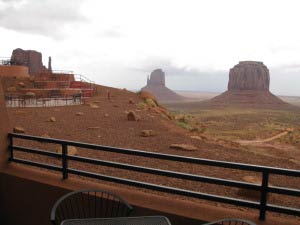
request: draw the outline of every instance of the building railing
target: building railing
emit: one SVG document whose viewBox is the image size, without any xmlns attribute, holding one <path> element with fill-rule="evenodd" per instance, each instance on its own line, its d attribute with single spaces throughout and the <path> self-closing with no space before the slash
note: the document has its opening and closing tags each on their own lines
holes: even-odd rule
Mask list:
<svg viewBox="0 0 300 225">
<path fill-rule="evenodd" d="M 88 83 L 92 85 L 95 85 L 95 82 L 91 80 L 87 77 L 81 74 L 74 74 L 74 77 L 76 81 L 79 81 Z"/>
<path fill-rule="evenodd" d="M 65 75 L 64 74 L 70 75 L 74 74 L 74 71 L 64 70 L 52 70 L 52 74 L 53 73 L 61 75 Z"/>
<path fill-rule="evenodd" d="M 61 96 L 43 97 L 34 97 L 30 96 L 28 97 L 23 95 L 21 96 L 5 96 L 6 107 L 10 108 L 14 108 L 35 107 L 51 107 L 62 106 L 75 105 L 79 105 L 83 104 L 84 99 L 81 95 L 65 97 Z"/>
<path fill-rule="evenodd" d="M 11 59 L 8 57 L 0 57 L 0 65 L 8 66 L 12 65 Z"/>
<path fill-rule="evenodd" d="M 259 220 L 265 220 L 267 211 L 292 215 L 300 216 L 300 209 L 272 204 L 269 204 L 267 196 L 271 193 L 300 197 L 300 190 L 285 187 L 271 186 L 269 182 L 269 177 L 271 174 L 288 176 L 300 178 L 300 170 L 295 170 L 247 164 L 213 160 L 175 155 L 119 148 L 71 141 L 20 134 L 10 133 L 8 135 L 10 141 L 9 145 L 10 155 L 9 161 L 47 169 L 62 172 L 62 179 L 67 179 L 69 174 L 73 174 L 122 184 L 131 185 L 137 187 L 184 196 L 241 206 L 259 210 Z M 68 146 L 80 147 L 89 149 L 143 157 L 202 165 L 253 172 L 258 172 L 262 174 L 262 179 L 261 184 L 255 184 L 233 180 L 198 175 L 146 167 L 109 161 L 78 156 L 68 155 Z M 175 178 L 237 188 L 241 188 L 249 190 L 255 190 L 260 192 L 260 200 L 259 202 L 210 194 L 172 187 L 160 185 L 112 176 L 75 169 L 68 166 L 68 161 L 74 161 L 99 165 L 121 169 Z M 61 145 L 62 150 L 61 154 L 48 151 L 20 146 L 14 144 L 14 138 L 57 144 Z M 24 152 L 57 158 L 61 160 L 61 166 L 52 165 L 14 157 L 14 151 L 19 151 Z"/>
</svg>

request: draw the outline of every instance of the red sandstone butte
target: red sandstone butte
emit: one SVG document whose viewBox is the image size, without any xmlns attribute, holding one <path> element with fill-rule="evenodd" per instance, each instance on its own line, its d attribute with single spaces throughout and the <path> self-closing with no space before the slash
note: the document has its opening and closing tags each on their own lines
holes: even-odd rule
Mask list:
<svg viewBox="0 0 300 225">
<path fill-rule="evenodd" d="M 166 87 L 165 82 L 165 74 L 161 69 L 157 69 L 153 71 L 147 79 L 147 85 L 140 90 L 145 91 L 152 93 L 155 96 L 157 100 L 161 102 L 176 101 L 182 100 L 185 98 L 177 94 L 173 91 Z"/>
<path fill-rule="evenodd" d="M 261 62 L 253 61 L 241 61 L 230 70 L 229 75 L 228 90 L 220 95 L 213 98 L 209 101 L 204 103 L 203 105 L 212 106 L 223 106 L 238 105 L 256 107 L 269 107 L 274 108 L 289 106 L 289 105 L 274 95 L 269 91 L 270 77 L 268 68 Z"/>
<path fill-rule="evenodd" d="M 32 75 L 36 75 L 42 72 L 47 71 L 46 67 L 43 65 L 42 60 L 42 54 L 39 52 L 32 50 L 24 50 L 20 48 L 16 48 L 18 49 L 13 50 L 11 58 L 11 60 L 14 65 L 27 66 L 29 69 L 29 74 Z"/>
</svg>

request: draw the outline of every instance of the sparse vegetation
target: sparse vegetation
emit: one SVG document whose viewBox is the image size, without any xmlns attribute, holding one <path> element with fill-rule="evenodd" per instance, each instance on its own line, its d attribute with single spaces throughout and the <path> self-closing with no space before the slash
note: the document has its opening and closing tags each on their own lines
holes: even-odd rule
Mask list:
<svg viewBox="0 0 300 225">
<path fill-rule="evenodd" d="M 223 110 L 215 109 L 213 110 L 201 110 L 194 112 L 192 117 L 190 117 L 190 124 L 201 124 L 207 134 L 217 137 L 229 140 L 236 140 L 241 139 L 250 140 L 259 138 L 262 139 L 275 135 L 288 128 L 296 127 L 300 127 L 300 113 L 296 111 L 263 110 L 255 109 L 227 109 Z"/>
<path fill-rule="evenodd" d="M 299 131 L 295 131 L 293 132 L 289 132 L 288 135 L 285 136 L 279 139 L 279 140 L 281 143 L 294 145 L 300 147 L 300 133 Z"/>
<path fill-rule="evenodd" d="M 157 105 L 152 99 L 148 98 L 146 100 L 145 98 L 145 103 L 149 106 L 153 107 L 157 107 Z"/>
<path fill-rule="evenodd" d="M 180 127 L 188 130 L 192 129 L 192 126 L 191 126 L 187 123 L 186 122 L 176 121 L 175 124 Z"/>
<path fill-rule="evenodd" d="M 137 104 L 137 108 L 140 109 L 145 109 L 147 106 L 145 102 L 140 102 Z"/>
</svg>

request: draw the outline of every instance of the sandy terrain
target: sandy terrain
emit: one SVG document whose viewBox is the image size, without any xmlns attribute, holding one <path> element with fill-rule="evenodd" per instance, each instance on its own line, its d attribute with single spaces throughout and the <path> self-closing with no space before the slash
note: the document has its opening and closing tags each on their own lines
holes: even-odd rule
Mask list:
<svg viewBox="0 0 300 225">
<path fill-rule="evenodd" d="M 99 95 L 90 101 L 99 108 L 92 108 L 88 105 L 77 106 L 42 108 L 14 108 L 8 109 L 11 122 L 14 126 L 21 126 L 25 128 L 27 134 L 48 136 L 50 137 L 127 148 L 204 158 L 272 166 L 296 169 L 300 169 L 300 164 L 292 163 L 285 158 L 272 155 L 258 155 L 253 151 L 244 151 L 234 146 L 226 145 L 216 141 L 195 140 L 191 136 L 201 135 L 197 132 L 191 132 L 175 125 L 174 121 L 168 120 L 151 107 L 143 109 L 139 107 L 141 100 L 138 96 L 125 90 L 111 89 L 100 87 Z M 78 149 L 78 154 L 84 156 L 150 167 L 223 178 L 242 180 L 243 176 L 250 175 L 260 177 L 260 174 L 214 168 L 183 163 L 168 162 L 161 160 L 149 159 L 141 157 L 135 157 L 84 149 Z M 232 197 L 247 198 L 239 195 L 239 189 L 230 188 L 178 179 L 149 175 L 101 166 L 94 166 L 82 163 L 69 163 L 72 167 L 116 176 L 133 179 L 208 193 L 221 194 Z M 294 178 L 284 179 L 279 176 L 271 176 L 272 185 L 282 185 L 295 188 L 300 188 L 300 181 Z M 274 195 L 270 197 L 270 202 L 300 207 L 300 203 L 292 197 L 279 197 Z M 60 164 L 60 162 L 44 156 L 34 156 L 23 153 L 17 153 L 16 156 L 54 164 Z M 26 141 L 17 141 L 18 144 L 54 151 L 58 146 Z M 197 147 L 197 151 L 183 151 L 168 148 L 172 144 L 191 144 Z M 140 117 L 140 121 L 127 121 L 125 111 L 133 110 Z M 145 129 L 152 129 L 157 135 L 150 137 L 141 137 L 140 132 Z M 49 117 L 55 117 L 56 122 L 48 122 Z M 107 100 L 107 89 L 111 94 L 111 100 Z M 78 112 L 83 112 L 82 116 L 75 115 Z M 134 104 L 129 104 L 129 99 L 133 100 Z"/>
</svg>

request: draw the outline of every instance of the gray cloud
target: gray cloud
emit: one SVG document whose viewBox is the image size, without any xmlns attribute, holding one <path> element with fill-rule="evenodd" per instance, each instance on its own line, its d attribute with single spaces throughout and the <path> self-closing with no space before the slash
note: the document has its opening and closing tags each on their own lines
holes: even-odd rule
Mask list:
<svg viewBox="0 0 300 225">
<path fill-rule="evenodd" d="M 169 85 L 173 86 L 177 90 L 195 90 L 199 91 L 220 92 L 225 91 L 227 87 L 228 77 L 228 72 L 219 70 L 200 70 L 195 68 L 179 67 L 173 66 L 169 66 L 164 69 L 168 80 L 169 80 Z"/>
<path fill-rule="evenodd" d="M 216 70 L 200 70 L 196 68 L 182 67 L 172 64 L 170 60 L 166 59 L 147 59 L 140 65 L 131 69 L 136 72 L 140 72 L 142 74 L 150 74 L 154 69 L 161 68 L 165 72 L 167 81 L 166 85 L 171 88 L 175 90 L 187 90 L 200 91 L 221 92 L 226 90 L 228 81 L 228 71 Z"/>
<path fill-rule="evenodd" d="M 273 71 L 277 73 L 298 73 L 300 76 L 300 63 L 292 63 L 294 64 L 289 64 L 281 65 L 273 67 L 270 68 L 271 72 Z"/>
<path fill-rule="evenodd" d="M 96 36 L 98 37 L 113 38 L 120 38 L 126 36 L 117 28 L 111 28 L 113 29 L 108 29 L 98 32 L 97 32 Z"/>
<path fill-rule="evenodd" d="M 226 76 L 228 73 L 228 71 L 222 70 L 212 70 L 214 69 L 208 70 L 200 70 L 196 68 L 192 68 L 185 66 L 179 67 L 181 66 L 174 65 L 171 61 L 167 59 L 162 59 L 156 58 L 154 59 L 147 59 L 142 62 L 139 66 L 130 68 L 133 70 L 144 72 L 150 72 L 155 69 L 160 68 L 165 71 L 167 77 L 168 76 L 187 76 L 191 77 L 214 76 Z"/>
<path fill-rule="evenodd" d="M 270 88 L 273 93 L 281 95 L 295 96 L 299 96 L 300 94 L 299 90 L 300 76 L 300 64 L 294 63 L 296 64 L 288 64 L 270 68 L 270 78 L 271 76 L 270 84 Z"/>
<path fill-rule="evenodd" d="M 170 60 L 166 59 L 159 58 L 153 57 L 147 57 L 143 59 L 134 67 L 133 67 L 128 68 L 134 71 L 143 72 L 150 72 L 155 69 L 160 68 L 164 70 L 165 70 L 165 68 L 169 67 L 172 65 Z"/>
<path fill-rule="evenodd" d="M 14 30 L 18 32 L 31 33 L 57 38 L 61 38 L 65 26 L 68 24 L 81 22 L 87 20 L 80 12 L 80 0 L 65 1 L 63 2 L 59 0 L 42 0 L 44 1 L 36 0 L 14 0 L 10 1 L 6 0 L 0 0 L 2 7 L 0 10 L 0 26 L 4 28 Z"/>
</svg>

